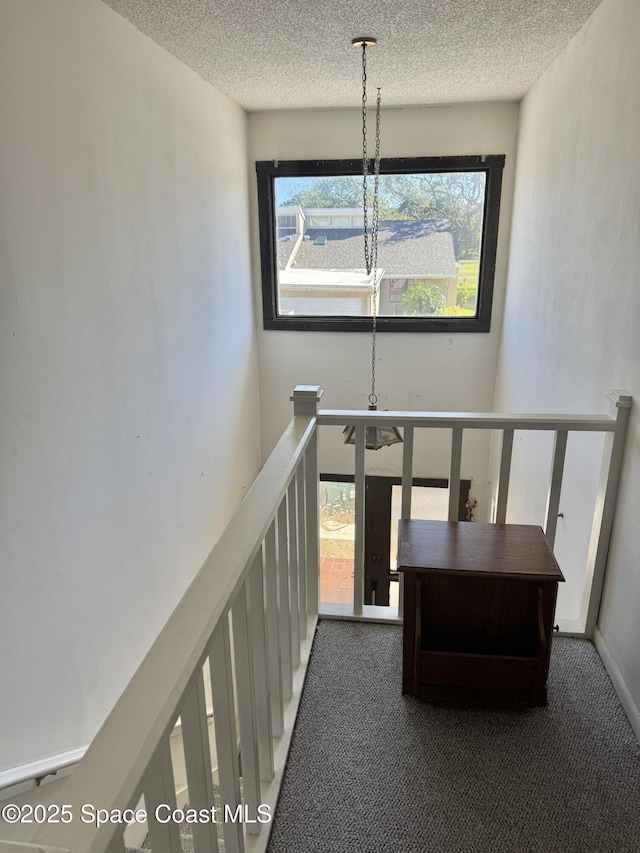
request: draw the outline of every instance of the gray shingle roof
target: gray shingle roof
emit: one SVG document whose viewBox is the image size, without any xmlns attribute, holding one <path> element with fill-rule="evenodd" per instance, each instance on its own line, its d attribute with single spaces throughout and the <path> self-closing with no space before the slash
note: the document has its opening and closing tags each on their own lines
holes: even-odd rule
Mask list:
<svg viewBox="0 0 640 853">
<path fill-rule="evenodd" d="M 455 257 L 450 224 L 447 220 L 434 220 L 398 221 L 390 220 L 379 222 L 378 255 L 378 267 L 384 270 L 385 276 L 398 277 L 416 275 L 429 275 L 447 277 L 456 275 Z M 292 265 L 292 269 L 364 269 L 364 257 L 362 229 L 352 228 L 310 228 L 306 232 L 310 239 L 302 241 Z M 316 237 L 327 237 L 325 245 L 315 245 Z"/>
</svg>

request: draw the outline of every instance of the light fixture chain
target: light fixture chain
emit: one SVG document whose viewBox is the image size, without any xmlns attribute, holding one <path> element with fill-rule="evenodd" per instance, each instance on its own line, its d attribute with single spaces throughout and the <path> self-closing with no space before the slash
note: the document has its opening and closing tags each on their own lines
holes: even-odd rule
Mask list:
<svg viewBox="0 0 640 853">
<path fill-rule="evenodd" d="M 368 231 L 368 211 L 367 207 L 368 183 L 368 164 L 367 141 L 367 72 L 366 41 L 363 39 L 362 48 L 362 119 L 363 161 L 362 167 L 363 173 L 363 200 L 364 218 L 363 222 L 364 230 L 364 247 L 365 265 L 367 276 L 370 272 L 371 265 L 369 252 Z"/>
<path fill-rule="evenodd" d="M 376 46 L 376 39 L 368 37 L 352 38 L 352 46 L 362 48 L 362 132 L 363 154 L 362 158 L 364 249 L 366 274 L 371 282 L 372 345 L 371 354 L 371 392 L 369 396 L 369 410 L 377 410 L 376 379 L 376 345 L 378 293 L 377 286 L 379 215 L 380 141 L 381 88 L 377 87 L 375 138 L 375 154 L 373 164 L 373 194 L 371 212 L 371 233 L 369 234 L 368 192 L 369 188 L 369 163 L 367 153 L 367 68 L 366 46 Z M 365 433 L 365 448 L 376 449 L 402 442 L 402 438 L 397 428 L 380 428 L 367 426 Z M 352 425 L 344 428 L 345 444 L 356 444 L 356 427 Z"/>
<path fill-rule="evenodd" d="M 377 87 L 376 112 L 374 175 L 374 190 L 372 220 L 371 248 L 372 286 L 372 354 L 371 358 L 372 368 L 372 376 L 371 393 L 369 399 L 370 405 L 377 405 L 377 399 L 375 387 L 377 314 L 377 272 L 379 217 L 379 189 L 380 167 L 380 123 L 381 89 Z"/>
<path fill-rule="evenodd" d="M 371 277 L 372 344 L 371 363 L 371 392 L 369 396 L 369 405 L 374 408 L 377 404 L 377 397 L 375 387 L 377 315 L 377 270 L 378 248 L 379 212 L 380 141 L 380 121 L 381 89 L 377 87 L 375 138 L 374 171 L 373 194 L 371 216 L 371 230 L 369 234 L 369 167 L 367 137 L 367 39 L 363 38 L 361 42 L 362 52 L 362 163 L 363 185 L 363 219 L 364 255 L 366 275 Z M 354 40 L 354 44 L 360 43 L 360 40 Z M 371 40 L 370 44 L 375 44 L 375 40 Z"/>
</svg>

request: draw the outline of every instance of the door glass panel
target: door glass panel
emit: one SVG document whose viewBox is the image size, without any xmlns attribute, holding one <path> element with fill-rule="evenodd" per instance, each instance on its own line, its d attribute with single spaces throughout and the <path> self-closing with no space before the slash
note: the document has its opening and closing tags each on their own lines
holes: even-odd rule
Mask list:
<svg viewBox="0 0 640 853">
<path fill-rule="evenodd" d="M 411 518 L 419 519 L 447 521 L 448 517 L 448 504 L 449 490 L 444 488 L 412 486 Z M 397 551 L 398 525 L 401 515 L 401 501 L 402 487 L 395 484 L 392 488 L 391 532 L 390 565 L 391 573 L 397 575 Z M 392 583 L 390 589 L 390 606 L 398 606 L 399 583 Z"/>
<path fill-rule="evenodd" d="M 355 488 L 354 483 L 322 481 L 320 485 L 320 520 L 319 543 L 320 565 L 320 602 L 348 604 L 353 602 L 354 549 L 355 533 L 355 521 L 354 508 Z"/>
</svg>

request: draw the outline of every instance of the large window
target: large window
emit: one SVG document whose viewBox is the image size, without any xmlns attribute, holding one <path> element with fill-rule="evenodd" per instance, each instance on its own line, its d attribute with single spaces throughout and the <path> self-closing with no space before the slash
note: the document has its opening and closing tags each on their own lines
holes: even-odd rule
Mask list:
<svg viewBox="0 0 640 853">
<path fill-rule="evenodd" d="M 378 261 L 376 271 L 367 275 L 364 259 L 362 161 L 257 161 L 264 323 L 265 329 L 340 330 L 369 331 L 374 309 L 380 331 L 489 331 L 490 325 L 502 172 L 505 156 L 382 159 L 380 168 Z M 373 177 L 369 179 L 368 218 L 370 227 L 373 186 Z"/>
</svg>

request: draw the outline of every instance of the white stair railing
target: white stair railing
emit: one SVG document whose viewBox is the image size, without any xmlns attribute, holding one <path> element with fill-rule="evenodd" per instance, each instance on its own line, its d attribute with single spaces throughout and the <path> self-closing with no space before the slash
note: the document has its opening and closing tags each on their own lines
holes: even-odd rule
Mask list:
<svg viewBox="0 0 640 853">
<path fill-rule="evenodd" d="M 448 515 L 450 522 L 458 519 L 463 438 L 465 430 L 500 430 L 502 435 L 495 522 L 506 522 L 514 433 L 519 430 L 542 430 L 555 432 L 555 439 L 545 521 L 545 535 L 553 549 L 555 538 L 567 440 L 569 432 L 593 432 L 606 434 L 581 610 L 580 629 L 572 632 L 592 637 L 599 608 L 627 426 L 632 399 L 626 392 L 615 390 L 609 393 L 610 413 L 606 415 L 579 415 L 480 413 L 459 412 L 423 413 L 400 411 L 369 411 L 319 410 L 317 419 L 318 427 L 355 425 L 355 521 L 353 606 L 320 603 L 320 616 L 394 622 L 402 621 L 403 605 L 403 579 L 402 575 L 398 610 L 364 604 L 365 549 L 364 545 L 365 481 L 365 435 L 367 427 L 395 426 L 404 429 L 401 518 L 410 518 L 414 460 L 414 434 L 417 429 L 448 429 L 451 433 Z"/>
<path fill-rule="evenodd" d="M 604 432 L 605 442 L 591 538 L 582 611 L 584 633 L 590 635 L 597 619 L 631 400 L 623 391 L 610 392 L 611 410 L 609 415 L 550 415 L 317 410 L 322 391 L 316 386 L 297 386 L 293 395 L 294 417 L 239 508 L 61 793 L 70 823 L 43 823 L 28 846 L 0 840 L 0 853 L 64 850 L 73 853 L 113 853 L 124 850 L 124 823 L 105 818 L 101 826 L 81 818 L 87 805 L 111 815 L 136 807 L 143 797 L 152 847 L 162 853 L 180 853 L 179 825 L 170 817 L 177 804 L 169 736 L 180 718 L 190 807 L 203 813 L 214 805 L 204 667 L 209 668 L 221 804 L 229 808 L 223 830 L 226 853 L 266 851 L 270 817 L 277 801 L 319 609 L 319 554 L 317 428 L 322 425 L 356 425 L 355 466 L 356 495 L 354 593 L 350 618 L 381 618 L 364 604 L 364 560 L 365 426 L 393 425 L 404 429 L 401 517 L 410 518 L 416 428 L 451 430 L 449 519 L 457 520 L 464 429 L 502 430 L 496 521 L 506 520 L 514 431 L 547 429 L 555 433 L 545 531 L 551 546 L 554 542 L 568 432 Z M 195 853 L 210 853 L 219 849 L 215 822 L 200 820 L 192 825 Z"/>
<path fill-rule="evenodd" d="M 192 823 L 195 853 L 209 853 L 218 849 L 216 822 L 223 821 L 225 853 L 266 850 L 271 816 L 278 795 L 317 618 L 318 586 L 318 537 L 309 532 L 317 527 L 317 489 L 304 476 L 317 478 L 316 409 L 321 393 L 318 388 L 300 387 L 293 393 L 294 417 L 239 508 L 70 778 L 61 795 L 70 821 L 40 825 L 29 845 L 17 847 L 20 851 L 55 849 L 79 853 L 113 853 L 124 850 L 122 812 L 137 808 L 143 797 L 152 848 L 160 853 L 181 852 L 175 781 L 169 737 L 180 718 L 190 807 L 213 817 Z M 209 667 L 221 806 L 215 811 L 204 673 Z M 0 841 L 0 853 L 15 853 L 16 843 Z"/>
</svg>

